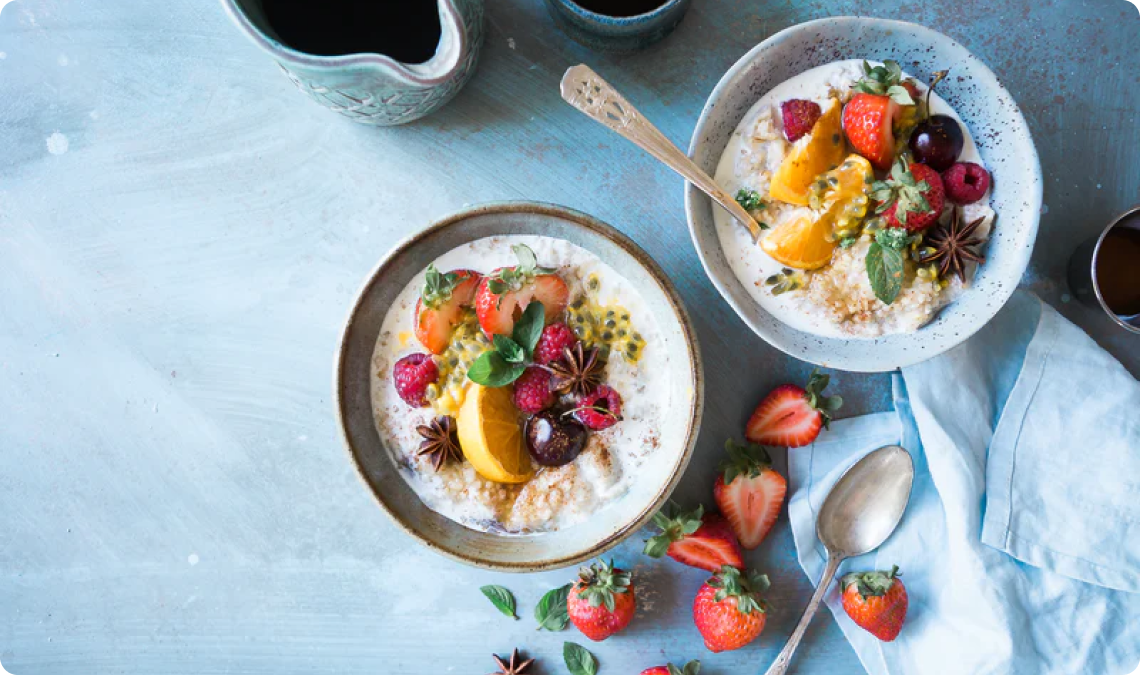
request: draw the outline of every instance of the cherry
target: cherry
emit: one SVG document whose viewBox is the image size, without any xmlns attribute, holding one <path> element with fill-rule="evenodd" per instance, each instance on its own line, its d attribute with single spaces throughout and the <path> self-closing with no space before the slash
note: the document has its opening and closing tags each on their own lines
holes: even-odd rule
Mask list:
<svg viewBox="0 0 1140 675">
<path fill-rule="evenodd" d="M 955 163 L 960 155 L 964 146 L 964 135 L 957 121 L 952 117 L 945 115 L 933 115 L 916 125 L 909 140 L 909 147 L 917 161 L 927 165 L 939 172 L 945 171 Z"/>
<path fill-rule="evenodd" d="M 580 454 L 586 443 L 587 431 L 583 425 L 571 419 L 564 420 L 559 413 L 548 411 L 533 415 L 526 423 L 525 434 L 528 451 L 536 463 L 545 466 L 562 466 L 572 461 Z"/>
</svg>

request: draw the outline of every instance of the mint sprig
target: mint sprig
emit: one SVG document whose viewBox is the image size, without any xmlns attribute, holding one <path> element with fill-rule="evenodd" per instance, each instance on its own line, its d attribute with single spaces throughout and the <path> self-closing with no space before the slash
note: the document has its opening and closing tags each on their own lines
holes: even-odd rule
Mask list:
<svg viewBox="0 0 1140 675">
<path fill-rule="evenodd" d="M 915 239 L 900 228 L 887 228 L 876 232 L 875 240 L 870 245 L 865 261 L 869 282 L 876 297 L 886 305 L 892 304 L 901 291 L 904 273 L 904 256 L 902 251 Z"/>
<path fill-rule="evenodd" d="M 486 387 L 500 387 L 514 382 L 525 371 L 527 363 L 533 360 L 533 353 L 542 332 L 545 320 L 545 308 L 540 301 L 531 301 L 521 316 L 515 323 L 511 337 L 495 334 L 492 339 L 493 349 L 480 355 L 466 372 L 469 380 Z"/>
<path fill-rule="evenodd" d="M 915 103 L 908 90 L 902 86 L 902 68 L 895 60 L 886 59 L 881 66 L 871 66 L 867 61 L 863 62 L 864 77 L 853 85 L 853 89 L 858 92 L 889 97 L 900 105 L 914 105 Z"/>
</svg>

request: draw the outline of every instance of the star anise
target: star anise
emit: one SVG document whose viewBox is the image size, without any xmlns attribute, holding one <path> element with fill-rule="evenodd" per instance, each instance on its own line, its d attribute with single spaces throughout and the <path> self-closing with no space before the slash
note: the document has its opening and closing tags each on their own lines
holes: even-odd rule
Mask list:
<svg viewBox="0 0 1140 675">
<path fill-rule="evenodd" d="M 533 663 L 534 658 L 519 662 L 519 652 L 517 648 L 513 650 L 509 663 L 505 663 L 498 655 L 492 655 L 500 670 L 489 675 L 524 675 L 528 667 Z"/>
<path fill-rule="evenodd" d="M 952 270 L 962 282 L 966 281 L 966 264 L 969 260 L 980 265 L 985 262 L 985 257 L 975 249 L 984 244 L 986 239 L 975 236 L 977 229 L 985 220 L 984 216 L 962 226 L 962 211 L 960 207 L 955 207 L 949 224 L 939 226 L 925 236 L 923 244 L 934 248 L 933 252 L 922 256 L 919 262 L 926 263 L 937 262 L 940 277 L 945 277 Z"/>
<path fill-rule="evenodd" d="M 455 436 L 455 426 L 454 419 L 448 415 L 435 418 L 429 425 L 421 425 L 417 427 L 418 433 L 425 439 L 421 444 L 416 456 L 430 456 L 433 463 L 433 467 L 437 472 L 447 460 L 454 459 L 460 459 L 462 454 Z"/>
<path fill-rule="evenodd" d="M 552 390 L 560 394 L 574 393 L 579 396 L 587 396 L 601 383 L 605 360 L 600 358 L 598 348 L 593 347 L 586 351 L 581 341 L 572 348 L 568 347 L 564 349 L 562 358 L 550 364 L 549 369 L 552 375 L 550 385 Z"/>
</svg>

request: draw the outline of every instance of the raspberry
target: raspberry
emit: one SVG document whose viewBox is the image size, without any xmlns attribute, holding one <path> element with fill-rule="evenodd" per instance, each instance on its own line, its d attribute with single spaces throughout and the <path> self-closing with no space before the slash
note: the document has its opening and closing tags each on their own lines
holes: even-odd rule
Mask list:
<svg viewBox="0 0 1140 675">
<path fill-rule="evenodd" d="M 809 133 L 822 113 L 820 106 L 812 101 L 796 99 L 792 99 L 781 103 L 781 111 L 785 136 L 789 142 L 794 142 Z"/>
<path fill-rule="evenodd" d="M 401 358 L 393 368 L 393 379 L 396 390 L 400 397 L 409 405 L 415 407 L 427 407 L 429 403 L 425 395 L 428 385 L 437 382 L 439 374 L 437 366 L 428 354 L 416 353 Z"/>
<path fill-rule="evenodd" d="M 990 176 L 984 168 L 976 163 L 966 162 L 960 162 L 954 164 L 941 174 L 947 196 L 950 200 L 958 204 L 969 204 L 979 201 L 990 187 Z"/>
<path fill-rule="evenodd" d="M 621 397 L 615 390 L 605 385 L 601 385 L 591 394 L 579 400 L 573 413 L 580 423 L 593 430 L 602 430 L 612 426 L 621 420 Z"/>
<path fill-rule="evenodd" d="M 534 359 L 539 364 L 545 365 L 562 358 L 564 350 L 568 348 L 573 348 L 579 341 L 570 328 L 565 323 L 553 323 L 545 327 L 534 350 Z"/>
<path fill-rule="evenodd" d="M 550 373 L 543 368 L 532 366 L 525 369 L 521 376 L 515 381 L 513 398 L 515 406 L 522 412 L 536 414 L 552 406 L 555 400 L 554 394 L 550 389 Z"/>
</svg>

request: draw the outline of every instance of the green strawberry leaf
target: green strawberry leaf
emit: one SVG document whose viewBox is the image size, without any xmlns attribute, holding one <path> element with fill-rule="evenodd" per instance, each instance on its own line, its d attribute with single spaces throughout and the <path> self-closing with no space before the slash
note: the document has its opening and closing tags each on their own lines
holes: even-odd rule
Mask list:
<svg viewBox="0 0 1140 675">
<path fill-rule="evenodd" d="M 904 258 L 900 250 L 883 246 L 877 241 L 871 244 L 865 260 L 866 269 L 873 292 L 878 299 L 888 305 L 894 302 L 902 288 Z"/>
<path fill-rule="evenodd" d="M 914 105 L 915 102 L 907 89 L 899 85 L 893 85 L 887 88 L 886 93 L 892 100 L 900 105 Z"/>
<path fill-rule="evenodd" d="M 525 270 L 533 270 L 537 265 L 537 259 L 535 253 L 527 246 L 523 244 L 512 245 L 511 249 L 515 254 L 519 262 L 519 267 Z"/>
<path fill-rule="evenodd" d="M 466 373 L 469 380 L 486 387 L 497 387 L 504 386 L 513 382 L 525 371 L 525 365 L 518 363 L 508 363 L 498 351 L 488 351 L 479 356 Z"/>
<path fill-rule="evenodd" d="M 563 652 L 564 660 L 568 669 L 572 675 L 596 675 L 598 668 L 597 660 L 590 652 L 583 647 L 573 642 L 565 642 Z"/>
<path fill-rule="evenodd" d="M 569 622 L 567 607 L 568 594 L 574 584 L 567 584 L 559 588 L 548 591 L 541 599 L 535 609 L 535 618 L 539 625 L 538 630 L 560 631 L 566 628 Z"/>
<path fill-rule="evenodd" d="M 523 349 L 528 358 L 533 357 L 533 353 L 544 327 L 545 319 L 545 309 L 542 303 L 538 301 L 532 301 L 527 306 L 521 316 L 515 323 L 512 335 L 513 341 Z"/>
<path fill-rule="evenodd" d="M 516 602 L 512 593 L 507 589 L 501 586 L 493 585 L 481 586 L 480 590 L 500 612 L 507 616 L 516 619 L 520 618 L 515 614 Z"/>
<path fill-rule="evenodd" d="M 433 264 L 429 264 L 425 273 L 425 281 L 421 293 L 421 298 L 424 304 L 430 308 L 435 309 L 445 302 L 449 300 L 454 289 L 460 284 L 463 279 L 459 274 L 453 272 L 445 273 L 440 273 Z"/>
</svg>

